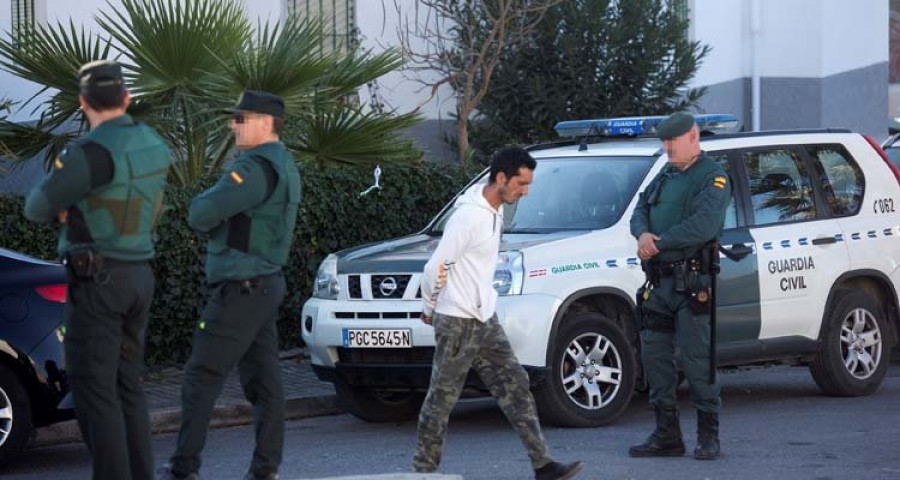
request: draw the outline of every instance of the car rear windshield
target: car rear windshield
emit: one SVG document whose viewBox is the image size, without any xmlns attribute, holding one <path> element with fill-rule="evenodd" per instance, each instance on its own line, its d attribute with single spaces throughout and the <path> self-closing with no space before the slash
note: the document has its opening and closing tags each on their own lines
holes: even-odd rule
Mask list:
<svg viewBox="0 0 900 480">
<path fill-rule="evenodd" d="M 514 204 L 504 206 L 504 233 L 548 233 L 566 230 L 592 230 L 605 229 L 618 221 L 637 191 L 638 187 L 657 158 L 656 156 L 599 156 L 586 157 L 540 158 L 534 174 L 534 179 L 527 195 Z M 428 234 L 441 234 L 445 224 L 456 207 L 455 205 L 438 216 Z M 486 173 L 469 188 L 483 188 L 489 180 Z"/>
</svg>

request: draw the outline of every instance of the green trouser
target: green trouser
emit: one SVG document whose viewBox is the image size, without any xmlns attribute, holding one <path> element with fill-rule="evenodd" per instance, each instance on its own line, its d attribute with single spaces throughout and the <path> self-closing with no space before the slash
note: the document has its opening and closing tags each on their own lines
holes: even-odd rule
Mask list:
<svg viewBox="0 0 900 480">
<path fill-rule="evenodd" d="M 215 286 L 194 335 L 191 356 L 186 366 L 182 390 L 181 424 L 176 450 L 171 459 L 173 474 L 183 476 L 198 472 L 200 467 L 200 454 L 204 446 L 213 409 L 228 374 L 237 363 L 241 384 L 246 398 L 253 406 L 256 444 L 250 469 L 254 475 L 263 476 L 277 472 L 282 459 L 284 428 L 285 404 L 279 362 L 277 322 L 278 311 L 286 290 L 284 278 L 280 272 L 252 280 L 249 288 L 241 282 L 223 282 Z"/>
<path fill-rule="evenodd" d="M 412 462 L 417 472 L 430 472 L 436 470 L 440 462 L 450 414 L 460 395 L 470 368 L 474 369 L 495 398 L 507 418 L 519 435 L 527 450 L 534 469 L 545 466 L 552 461 L 543 438 L 527 374 L 518 361 L 496 316 L 485 322 L 474 319 L 453 317 L 435 314 L 433 319 L 436 347 L 429 389 L 419 416 L 417 439 L 417 451 Z"/>
<path fill-rule="evenodd" d="M 148 262 L 123 262 L 106 260 L 108 279 L 100 281 L 74 279 L 70 276 L 65 314 L 66 333 L 65 340 L 66 369 L 80 429 L 92 458 L 94 480 L 153 479 L 153 462 L 149 414 L 141 382 L 146 331 L 154 286 L 153 274 Z"/>
<path fill-rule="evenodd" d="M 719 382 L 717 376 L 713 384 L 709 384 L 710 330 L 710 318 L 708 314 L 695 315 L 690 311 L 688 294 L 674 292 L 674 281 L 672 275 L 661 278 L 660 287 L 652 289 L 648 299 L 643 302 L 642 313 L 645 329 L 642 333 L 642 348 L 641 352 L 644 368 L 650 387 L 650 403 L 665 410 L 677 407 L 676 397 L 677 375 L 675 356 L 675 345 L 679 348 L 682 369 L 689 384 L 692 404 L 699 411 L 718 413 L 721 406 Z M 646 329 L 647 324 L 668 320 L 674 331 L 661 329 Z"/>
</svg>

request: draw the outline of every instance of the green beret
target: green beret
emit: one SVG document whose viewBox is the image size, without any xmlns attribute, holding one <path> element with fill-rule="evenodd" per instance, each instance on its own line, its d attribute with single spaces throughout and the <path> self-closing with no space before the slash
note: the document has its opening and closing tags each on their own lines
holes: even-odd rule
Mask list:
<svg viewBox="0 0 900 480">
<path fill-rule="evenodd" d="M 668 140 L 682 135 L 688 132 L 692 128 L 695 123 L 695 119 L 690 113 L 684 112 L 675 112 L 658 125 L 657 131 L 658 137 L 663 140 Z"/>
</svg>

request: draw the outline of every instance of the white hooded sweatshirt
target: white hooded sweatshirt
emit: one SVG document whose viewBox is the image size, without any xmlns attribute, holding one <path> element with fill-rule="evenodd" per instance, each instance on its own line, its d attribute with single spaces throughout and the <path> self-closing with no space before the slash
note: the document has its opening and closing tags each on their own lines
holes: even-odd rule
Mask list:
<svg viewBox="0 0 900 480">
<path fill-rule="evenodd" d="M 431 317 L 434 312 L 444 315 L 465 318 L 472 318 L 485 322 L 496 313 L 497 293 L 492 285 L 499 254 L 499 247 L 503 224 L 502 208 L 494 209 L 484 197 L 483 186 L 472 188 L 457 201 L 458 207 L 444 227 L 443 235 L 435 252 L 425 266 L 421 287 L 424 315 Z M 442 264 L 449 264 L 445 285 L 439 285 L 439 271 Z"/>
</svg>

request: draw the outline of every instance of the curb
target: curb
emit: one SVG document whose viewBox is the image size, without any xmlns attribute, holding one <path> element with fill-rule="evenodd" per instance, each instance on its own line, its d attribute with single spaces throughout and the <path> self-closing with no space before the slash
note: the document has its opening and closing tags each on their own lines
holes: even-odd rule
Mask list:
<svg viewBox="0 0 900 480">
<path fill-rule="evenodd" d="M 290 398 L 285 401 L 285 421 L 318 416 L 335 415 L 345 413 L 338 405 L 336 394 L 315 396 Z M 81 442 L 82 438 L 76 420 L 70 420 L 37 429 L 29 447 L 48 446 L 69 443 Z M 241 404 L 217 405 L 213 410 L 210 428 L 221 428 L 251 424 L 253 420 L 253 414 L 252 407 L 246 403 Z M 152 434 L 159 434 L 177 432 L 180 426 L 180 408 L 173 408 L 150 412 Z"/>
</svg>

